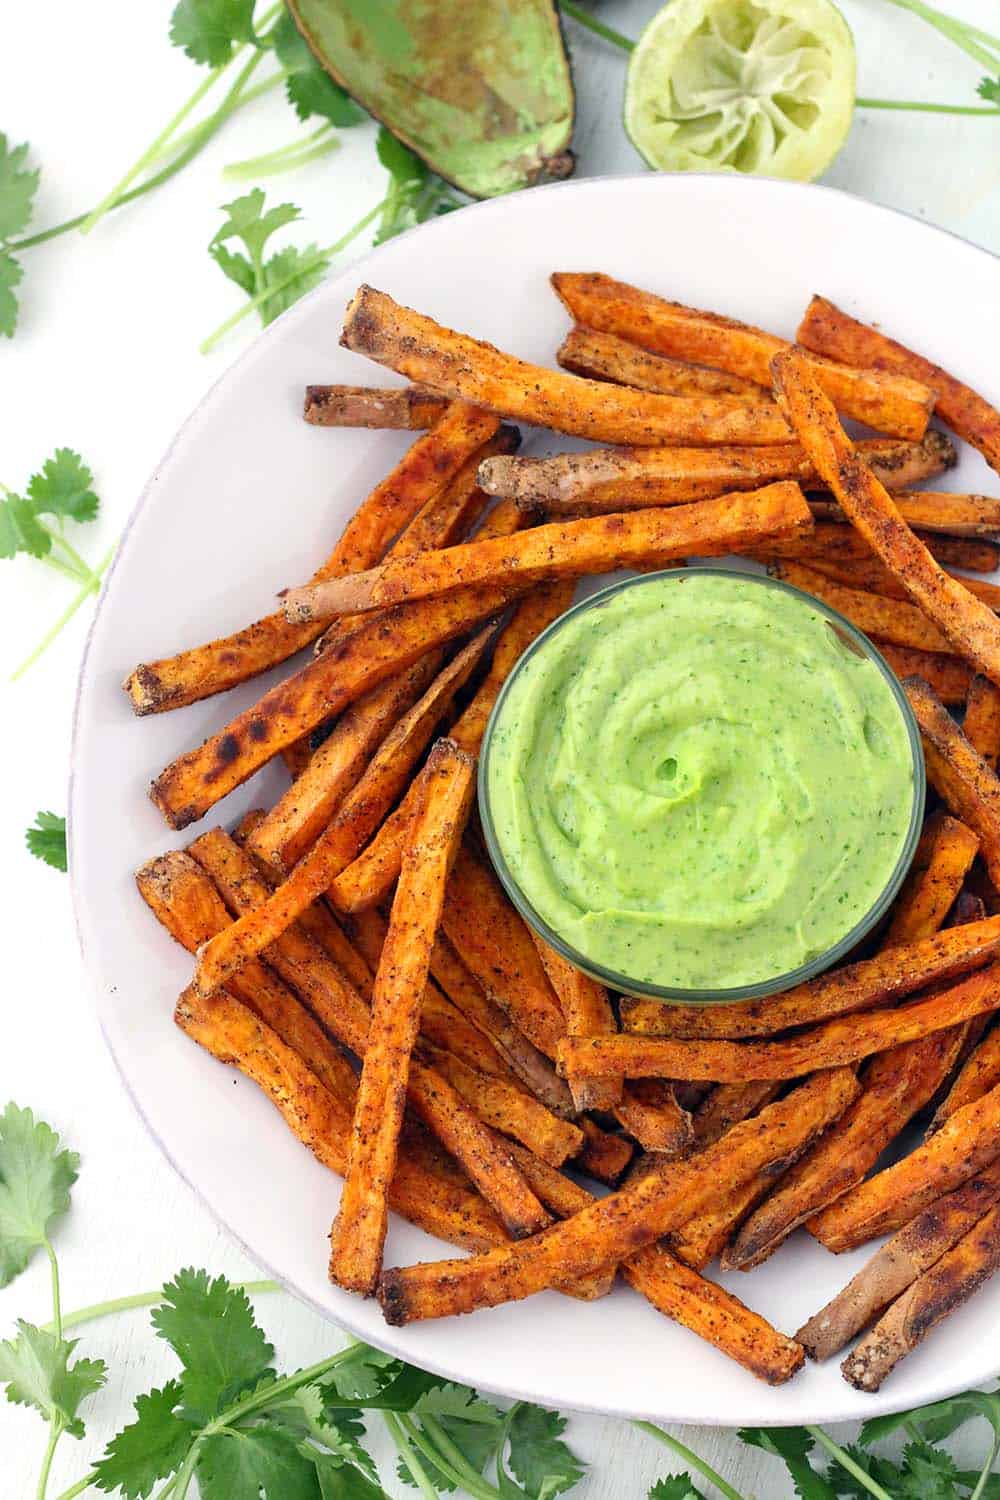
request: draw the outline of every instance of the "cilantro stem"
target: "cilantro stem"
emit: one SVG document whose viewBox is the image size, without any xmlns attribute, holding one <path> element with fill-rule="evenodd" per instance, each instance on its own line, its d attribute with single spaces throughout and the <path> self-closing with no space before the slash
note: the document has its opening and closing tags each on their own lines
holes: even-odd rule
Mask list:
<svg viewBox="0 0 1000 1500">
<path fill-rule="evenodd" d="M 848 1472 L 877 1500 L 893 1500 L 892 1496 L 857 1464 L 845 1450 L 835 1443 L 821 1427 L 805 1424 L 804 1428 L 837 1463 Z"/>
<path fill-rule="evenodd" d="M 255 157 L 232 163 L 224 168 L 222 176 L 232 179 L 242 179 L 284 171 L 333 150 L 339 149 L 340 141 L 334 134 L 330 125 L 326 123 L 306 137 Z M 317 148 L 317 142 L 323 142 L 322 150 Z"/>
<path fill-rule="evenodd" d="M 303 259 L 291 275 L 269 286 L 251 298 L 240 308 L 213 331 L 199 346 L 199 353 L 208 354 L 226 334 L 256 308 L 313 268 L 325 264 L 350 244 L 379 215 L 388 199 L 383 199 L 338 240 L 330 246 L 316 251 L 313 256 Z"/>
<path fill-rule="evenodd" d="M 83 1493 L 93 1484 L 97 1477 L 96 1471 L 92 1471 L 58 1495 L 55 1500 L 75 1500 L 75 1497 Z"/>
<path fill-rule="evenodd" d="M 50 1472 L 55 1450 L 64 1429 L 61 1421 L 53 1418 L 50 1423 L 50 1432 L 40 1471 L 36 1495 L 36 1500 L 45 1500 Z"/>
<path fill-rule="evenodd" d="M 908 101 L 884 100 L 857 96 L 855 103 L 859 108 L 886 110 L 908 111 L 973 116 L 1000 116 L 1000 107 L 952 105 L 921 101 Z"/>
<path fill-rule="evenodd" d="M 995 1436 L 988 1456 L 974 1489 L 970 1495 L 968 1500 L 980 1500 L 984 1494 L 993 1470 L 993 1466 L 1000 1450 L 1000 1431 Z"/>
<path fill-rule="evenodd" d="M 1000 39 L 965 23 L 924 3 L 924 0 L 887 0 L 891 4 L 913 14 L 931 26 L 975 60 L 991 70 L 996 70 L 1000 61 Z"/>
<path fill-rule="evenodd" d="M 82 234 L 88 234 L 142 173 L 154 162 L 177 129 L 198 105 L 230 66 L 229 62 L 212 70 L 123 176 L 86 216 L 79 229 Z M 235 56 L 245 50 L 241 46 Z"/>
<path fill-rule="evenodd" d="M 393 1412 L 385 1411 L 383 1415 L 385 1423 L 395 1443 L 400 1456 L 412 1479 L 415 1486 L 427 1500 L 439 1500 L 438 1491 L 434 1488 L 419 1459 L 401 1422 Z"/>
<path fill-rule="evenodd" d="M 65 1315 L 62 1322 L 62 1329 L 68 1329 L 121 1312 L 159 1305 L 163 1299 L 162 1288 L 155 1291 L 145 1292 L 89 1305 Z M 269 1280 L 235 1282 L 234 1287 L 251 1295 L 282 1291 L 281 1286 L 276 1282 Z M 46 1324 L 44 1331 L 55 1332 L 55 1324 Z"/>
<path fill-rule="evenodd" d="M 648 1434 L 672 1450 L 718 1489 L 727 1500 L 744 1500 L 743 1496 L 723 1479 L 714 1469 L 693 1450 L 654 1423 L 635 1419 L 632 1424 L 635 1428 Z"/>
<path fill-rule="evenodd" d="M 36 647 L 18 666 L 12 674 L 11 680 L 17 680 L 31 667 L 48 648 L 87 599 L 91 595 L 99 590 L 102 577 L 114 554 L 117 543 L 107 553 L 98 566 L 83 583 L 78 593 Z"/>
<path fill-rule="evenodd" d="M 405 1415 L 400 1415 L 399 1419 L 406 1433 L 425 1456 L 431 1460 L 449 1480 L 465 1490 L 476 1500 L 501 1500 L 500 1492 L 477 1472 L 449 1437 L 442 1425 L 431 1415 L 422 1416 L 419 1422 Z"/>
<path fill-rule="evenodd" d="M 62 1315 L 59 1271 L 57 1258 L 50 1240 L 45 1236 L 44 1245 L 50 1264 L 51 1290 L 53 1311 L 52 1328 L 56 1338 L 61 1340 L 63 1336 L 63 1322 Z"/>
<path fill-rule="evenodd" d="M 242 92 L 227 117 L 237 112 L 283 83 L 289 74 L 283 69 Z M 187 148 L 190 143 L 200 137 L 205 127 L 206 121 L 193 127 L 170 140 L 154 160 L 159 161 L 170 157 L 175 153 Z M 208 118 L 213 119 L 218 111 Z"/>
<path fill-rule="evenodd" d="M 623 50 L 632 51 L 636 43 L 621 33 L 602 22 L 571 0 L 561 0 L 560 9 L 590 31 Z"/>
</svg>

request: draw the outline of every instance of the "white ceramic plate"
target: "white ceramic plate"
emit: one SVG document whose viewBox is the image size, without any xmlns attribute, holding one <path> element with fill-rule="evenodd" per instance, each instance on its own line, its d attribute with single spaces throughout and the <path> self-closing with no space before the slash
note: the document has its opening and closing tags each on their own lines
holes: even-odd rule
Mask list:
<svg viewBox="0 0 1000 1500">
<path fill-rule="evenodd" d="M 472 207 L 405 235 L 330 281 L 264 333 L 200 404 L 153 475 L 128 528 L 98 611 L 83 666 L 76 726 L 71 800 L 72 874 L 82 943 L 104 1031 L 126 1086 L 168 1158 L 251 1255 L 321 1313 L 391 1352 L 465 1383 L 557 1406 L 703 1423 L 778 1424 L 838 1420 L 916 1405 L 984 1380 L 1000 1367 L 1000 1278 L 902 1365 L 879 1396 L 865 1398 L 843 1383 L 836 1364 L 807 1368 L 787 1387 L 771 1391 L 624 1289 L 591 1306 L 548 1293 L 518 1305 L 400 1330 L 387 1328 L 376 1305 L 347 1296 L 326 1281 L 327 1234 L 340 1186 L 291 1136 L 259 1091 L 200 1052 L 172 1026 L 170 1011 L 192 965 L 157 926 L 134 891 L 132 872 L 148 856 L 186 841 L 167 829 L 145 794 L 154 773 L 258 696 L 271 678 L 175 713 L 136 720 L 119 685 L 132 665 L 232 630 L 272 608 L 276 589 L 306 577 L 357 504 L 406 448 L 406 434 L 312 429 L 300 417 L 303 384 L 317 381 L 380 382 L 386 374 L 337 346 L 343 307 L 363 279 L 445 322 L 549 364 L 567 323 L 546 279 L 552 269 L 602 270 L 694 305 L 721 310 L 790 336 L 814 289 L 930 353 L 989 395 L 1000 396 L 1000 265 L 986 254 L 937 230 L 834 191 L 760 180 L 646 175 L 545 188 Z M 793 1331 L 855 1272 L 865 1255 L 834 1258 L 801 1233 L 762 1269 L 726 1282 L 783 1330 Z M 386 1252 L 389 1265 L 453 1253 L 395 1219 Z M 268 770 L 221 804 L 216 822 L 273 799 L 283 781 Z M 950 482 L 957 489 L 998 489 L 978 457 L 967 457 Z"/>
</svg>

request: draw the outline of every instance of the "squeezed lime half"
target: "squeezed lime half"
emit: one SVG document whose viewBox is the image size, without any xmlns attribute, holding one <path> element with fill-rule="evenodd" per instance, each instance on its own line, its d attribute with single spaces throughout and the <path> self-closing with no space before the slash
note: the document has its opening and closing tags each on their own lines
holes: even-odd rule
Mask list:
<svg viewBox="0 0 1000 1500">
<path fill-rule="evenodd" d="M 632 142 L 651 167 L 673 171 L 730 171 L 808 181 L 822 173 L 839 151 L 848 133 L 854 109 L 856 66 L 853 37 L 840 11 L 827 0 L 672 0 L 647 25 L 630 58 L 625 98 L 625 126 Z"/>
</svg>

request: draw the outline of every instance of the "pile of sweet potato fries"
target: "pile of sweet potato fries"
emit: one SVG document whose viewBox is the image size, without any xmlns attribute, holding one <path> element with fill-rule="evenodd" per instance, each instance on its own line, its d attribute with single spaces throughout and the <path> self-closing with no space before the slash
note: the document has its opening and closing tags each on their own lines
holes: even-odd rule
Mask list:
<svg viewBox="0 0 1000 1500">
<path fill-rule="evenodd" d="M 772 1384 L 860 1339 L 842 1367 L 849 1382 L 872 1391 L 941 1318 L 968 1298 L 1000 1264 L 1000 849 L 1000 587 L 972 576 L 997 568 L 1000 499 L 916 489 L 957 462 L 952 439 L 927 425 L 933 412 L 1000 472 L 1000 412 L 939 367 L 815 297 L 792 345 L 761 330 L 663 300 L 602 275 L 569 273 L 552 280 L 574 323 L 551 370 L 530 365 L 362 287 L 349 306 L 341 343 L 410 380 L 408 388 L 308 387 L 305 418 L 316 425 L 415 429 L 413 447 L 358 508 L 309 584 L 286 591 L 280 611 L 219 640 L 135 668 L 125 685 L 137 714 L 159 713 L 220 693 L 314 646 L 304 665 L 156 777 L 151 796 L 172 829 L 187 828 L 276 756 L 292 777 L 277 805 L 147 863 L 136 877 L 147 906 L 198 962 L 175 1013 L 182 1030 L 261 1086 L 303 1144 L 345 1180 L 329 1268 L 336 1284 L 378 1299 L 392 1324 L 471 1311 L 552 1289 L 584 1300 L 606 1295 L 619 1275 L 656 1308 Z M 768 1000 L 697 1007 L 610 996 L 534 936 L 502 893 L 471 818 L 476 758 L 499 689 L 531 641 L 567 608 L 581 575 L 670 566 L 738 553 L 834 606 L 874 639 L 904 684 L 921 729 L 933 802 L 912 870 L 882 932 L 845 966 Z M 834 1254 L 892 1235 L 848 1286 L 792 1338 L 702 1274 L 717 1256 L 725 1269 L 751 1270 L 801 1227 Z M 390 1208 L 470 1256 L 383 1270 Z M 610 445 L 546 457 L 516 456 L 520 434 L 504 418 Z M 883 1152 L 925 1115 L 923 1142 L 878 1171 Z M 841 415 L 878 434 L 852 441 Z"/>
</svg>

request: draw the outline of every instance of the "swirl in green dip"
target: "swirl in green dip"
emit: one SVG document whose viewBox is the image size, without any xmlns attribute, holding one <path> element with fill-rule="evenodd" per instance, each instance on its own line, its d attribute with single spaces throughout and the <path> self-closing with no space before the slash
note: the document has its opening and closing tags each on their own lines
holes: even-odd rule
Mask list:
<svg viewBox="0 0 1000 1500">
<path fill-rule="evenodd" d="M 806 599 L 740 574 L 691 573 L 655 577 L 568 617 L 517 670 L 497 711 L 485 771 L 489 809 L 501 855 L 532 909 L 584 959 L 632 980 L 679 988 L 730 988 L 765 981 L 793 970 L 838 943 L 872 907 L 888 884 L 905 844 L 914 802 L 913 760 L 904 717 L 882 672 L 842 639 Z"/>
</svg>

